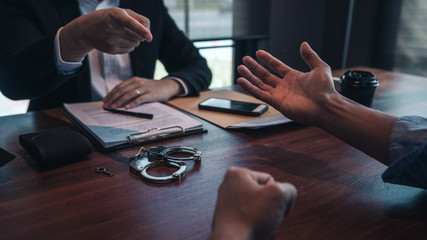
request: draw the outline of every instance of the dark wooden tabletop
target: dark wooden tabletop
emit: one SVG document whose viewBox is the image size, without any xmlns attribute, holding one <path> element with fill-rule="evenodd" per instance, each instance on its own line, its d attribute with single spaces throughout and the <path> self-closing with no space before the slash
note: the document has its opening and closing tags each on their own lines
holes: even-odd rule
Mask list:
<svg viewBox="0 0 427 240">
<path fill-rule="evenodd" d="M 203 153 L 202 164 L 190 165 L 187 175 L 182 181 L 165 184 L 154 184 L 145 182 L 130 172 L 128 159 L 137 151 L 138 147 L 103 154 L 96 150 L 83 160 L 63 167 L 47 170 L 39 169 L 28 154 L 19 144 L 17 137 L 21 134 L 65 126 L 76 129 L 59 109 L 55 109 L 0 118 L 0 146 L 17 157 L 0 169 L 0 239 L 205 239 L 209 236 L 219 184 L 229 166 L 239 166 L 270 173 L 277 181 L 289 181 L 299 190 L 293 213 L 284 220 L 276 232 L 276 239 L 427 239 L 427 192 L 421 189 L 383 183 L 381 179 L 385 166 L 320 129 L 291 123 L 259 130 L 225 130 L 203 121 L 209 132 L 147 145 L 188 146 L 200 149 Z M 418 115 L 427 116 L 427 78 L 366 68 L 358 68 L 374 72 L 380 81 L 371 107 L 398 115 Z M 95 167 L 104 167 L 114 173 L 113 177 L 95 173 Z M 335 71 L 333 76 L 340 76 L 345 71 Z"/>
</svg>

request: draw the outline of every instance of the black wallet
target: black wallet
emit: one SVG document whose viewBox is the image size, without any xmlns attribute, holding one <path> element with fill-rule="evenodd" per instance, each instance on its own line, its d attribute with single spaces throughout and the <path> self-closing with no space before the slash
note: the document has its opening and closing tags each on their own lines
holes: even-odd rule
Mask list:
<svg viewBox="0 0 427 240">
<path fill-rule="evenodd" d="M 90 142 L 86 137 L 79 133 L 68 128 L 58 128 L 45 131 L 25 134 L 19 136 L 19 141 L 22 147 L 29 153 L 36 163 L 44 167 L 49 167 L 61 165 L 82 159 L 85 156 L 92 152 L 92 147 Z"/>
</svg>

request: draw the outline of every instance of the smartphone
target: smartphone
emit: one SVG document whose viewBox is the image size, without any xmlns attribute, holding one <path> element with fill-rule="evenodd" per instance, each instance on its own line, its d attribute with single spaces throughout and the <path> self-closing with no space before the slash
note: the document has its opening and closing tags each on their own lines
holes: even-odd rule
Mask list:
<svg viewBox="0 0 427 240">
<path fill-rule="evenodd" d="M 251 116 L 259 116 L 268 110 L 268 105 L 264 104 L 248 102 L 237 101 L 228 99 L 218 98 L 209 98 L 199 104 L 199 109 L 223 112 Z"/>
</svg>

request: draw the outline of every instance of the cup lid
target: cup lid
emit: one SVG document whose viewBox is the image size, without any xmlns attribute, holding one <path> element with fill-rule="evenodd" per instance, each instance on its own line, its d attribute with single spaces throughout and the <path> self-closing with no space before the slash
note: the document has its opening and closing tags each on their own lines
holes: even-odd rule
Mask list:
<svg viewBox="0 0 427 240">
<path fill-rule="evenodd" d="M 348 71 L 341 77 L 340 82 L 358 87 L 375 87 L 379 85 L 379 81 L 377 80 L 375 75 L 371 72 L 365 71 L 349 70 L 351 71 Z"/>
</svg>

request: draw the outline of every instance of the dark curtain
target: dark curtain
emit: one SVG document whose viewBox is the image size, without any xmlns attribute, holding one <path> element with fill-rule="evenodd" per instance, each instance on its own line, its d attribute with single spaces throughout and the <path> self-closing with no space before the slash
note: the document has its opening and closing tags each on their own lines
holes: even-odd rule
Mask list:
<svg viewBox="0 0 427 240">
<path fill-rule="evenodd" d="M 395 64 L 394 59 L 394 50 L 396 46 L 401 9 L 403 0 L 356 0 L 354 8 L 348 59 L 348 67 L 364 65 L 388 70 L 392 70 Z"/>
<path fill-rule="evenodd" d="M 395 47 L 402 0 L 355 0 L 352 10 L 351 27 L 348 44 L 346 45 L 346 34 L 350 5 L 353 1 L 347 0 L 271 0 L 271 9 L 269 39 L 267 47 L 271 53 L 292 67 L 305 71 L 310 70 L 300 57 L 299 46 L 303 41 L 307 41 L 318 54 L 334 69 L 345 67 L 366 66 L 388 69 L 393 69 L 393 60 L 391 56 Z M 349 46 L 345 55 L 345 46 Z"/>
<path fill-rule="evenodd" d="M 255 52 L 259 49 L 265 49 L 268 43 L 270 31 L 271 13 L 271 0 L 234 0 L 233 9 L 233 37 L 234 45 L 233 68 L 233 78 L 235 83 L 239 75 L 236 70 L 238 65 L 242 64 L 242 58 L 245 56 L 255 56 Z"/>
</svg>

